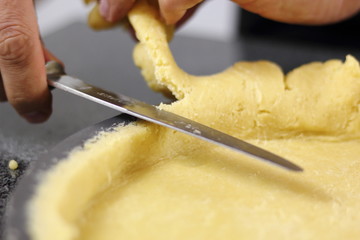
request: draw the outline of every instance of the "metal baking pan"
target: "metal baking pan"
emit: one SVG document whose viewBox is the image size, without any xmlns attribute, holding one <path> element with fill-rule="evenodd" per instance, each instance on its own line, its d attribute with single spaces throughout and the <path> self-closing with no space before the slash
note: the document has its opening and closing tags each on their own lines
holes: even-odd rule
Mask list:
<svg viewBox="0 0 360 240">
<path fill-rule="evenodd" d="M 5 240 L 29 240 L 31 239 L 27 231 L 27 222 L 28 218 L 27 213 L 27 206 L 41 180 L 40 176 L 58 163 L 60 160 L 65 158 L 72 149 L 81 146 L 89 139 L 95 136 L 101 131 L 111 131 L 113 127 L 121 124 L 126 125 L 136 120 L 136 118 L 125 114 L 121 114 L 84 129 L 72 135 L 61 142 L 48 152 L 39 157 L 39 159 L 33 163 L 26 173 L 20 180 L 18 185 L 12 195 L 9 203 L 7 206 L 7 210 L 5 218 Z"/>
</svg>

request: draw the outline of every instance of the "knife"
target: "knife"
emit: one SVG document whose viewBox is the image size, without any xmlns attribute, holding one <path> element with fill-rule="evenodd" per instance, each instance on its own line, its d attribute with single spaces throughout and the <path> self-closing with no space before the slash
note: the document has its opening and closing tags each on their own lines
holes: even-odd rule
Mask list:
<svg viewBox="0 0 360 240">
<path fill-rule="evenodd" d="M 114 109 L 126 114 L 173 129 L 192 136 L 221 146 L 226 147 L 254 158 L 268 162 L 292 171 L 304 171 L 301 167 L 277 155 L 241 140 L 219 131 L 178 115 L 158 108 L 154 106 L 124 95 L 113 93 L 95 86 L 86 83 L 76 78 L 70 76 L 65 73 L 62 65 L 54 61 L 49 61 L 46 65 L 48 84 L 51 86 L 79 96 L 106 106 Z"/>
</svg>

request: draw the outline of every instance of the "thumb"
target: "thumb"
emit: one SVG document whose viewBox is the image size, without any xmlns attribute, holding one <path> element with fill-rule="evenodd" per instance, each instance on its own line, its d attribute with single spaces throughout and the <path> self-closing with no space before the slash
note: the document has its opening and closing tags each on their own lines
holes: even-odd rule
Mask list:
<svg viewBox="0 0 360 240">
<path fill-rule="evenodd" d="M 2 0 L 3 8 L 0 9 L 0 69 L 3 81 L 3 86 L 7 99 L 20 115 L 27 119 L 30 123 L 37 123 L 45 121 L 51 115 L 51 95 L 48 89 L 45 71 L 45 64 L 44 55 L 37 26 L 37 22 L 32 0 Z"/>
<path fill-rule="evenodd" d="M 184 16 L 188 9 L 192 8 L 204 0 L 159 0 L 159 5 L 162 17 L 164 18 L 166 23 L 169 24 L 174 24 L 177 22 Z"/>
</svg>

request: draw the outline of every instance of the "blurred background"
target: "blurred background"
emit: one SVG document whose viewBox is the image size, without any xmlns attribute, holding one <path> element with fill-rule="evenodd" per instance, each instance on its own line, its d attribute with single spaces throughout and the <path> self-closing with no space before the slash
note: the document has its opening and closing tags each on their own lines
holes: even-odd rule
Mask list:
<svg viewBox="0 0 360 240">
<path fill-rule="evenodd" d="M 226 0 L 207 0 L 202 4 L 207 6 L 204 6 L 199 9 L 191 20 L 186 23 L 179 31 L 178 34 L 188 36 L 226 41 L 234 39 L 236 35 L 236 19 L 238 11 L 237 5 L 230 1 Z M 85 22 L 87 18 L 87 14 L 93 5 L 87 6 L 80 0 L 38 0 L 36 4 L 41 34 L 45 36 L 52 33 L 73 23 L 81 21 Z"/>
<path fill-rule="evenodd" d="M 255 61 L 265 59 L 275 62 L 286 72 L 306 63 L 317 61 L 324 61 L 335 58 L 343 60 L 348 53 L 360 60 L 360 14 L 342 23 L 325 26 L 297 26 L 274 22 L 242 10 L 230 0 L 206 0 L 191 19 L 178 31 L 170 46 L 178 65 L 190 74 L 199 75 L 213 74 L 222 71 L 238 61 Z M 160 94 L 150 90 L 143 79 L 138 68 L 133 64 L 132 52 L 135 42 L 128 33 L 117 28 L 99 33 L 92 30 L 86 25 L 87 15 L 91 7 L 86 5 L 80 0 L 35 0 L 41 34 L 47 47 L 66 64 L 66 72 L 90 83 L 115 92 L 120 93 L 154 104 L 170 101 Z M 4 216 L 9 197 L 19 178 L 35 161 L 46 164 L 53 162 L 41 155 L 55 151 L 60 142 L 68 143 L 67 137 L 81 130 L 119 114 L 118 112 L 58 90 L 53 90 L 53 114 L 45 124 L 33 125 L 20 118 L 12 107 L 6 103 L 0 104 L 0 237 L 2 239 Z M 25 229 L 25 211 L 21 211 L 30 195 L 25 195 L 18 189 L 22 203 L 12 207 L 18 210 L 9 215 L 10 225 L 17 229 Z M 19 162 L 19 169 L 13 171 L 8 169 L 7 165 L 11 158 Z M 15 190 L 14 199 L 19 198 Z M 20 181 L 20 185 L 26 183 Z"/>
<path fill-rule="evenodd" d="M 229 0 L 205 0 L 191 18 L 177 31 L 175 40 L 184 37 L 207 42 L 211 41 L 226 44 L 231 51 L 225 54 L 231 57 L 231 61 L 248 60 L 252 61 L 266 59 L 279 64 L 287 72 L 303 64 L 314 61 L 322 61 L 334 58 L 344 59 L 348 53 L 358 57 L 357 53 L 360 48 L 360 14 L 340 23 L 321 26 L 305 26 L 286 24 L 269 20 L 241 9 L 238 5 Z M 49 36 L 76 23 L 86 24 L 88 13 L 94 4 L 87 5 L 81 0 L 37 0 L 36 5 L 40 29 L 44 39 Z M 227 65 L 221 64 L 209 71 L 198 70 L 198 67 L 194 72 L 183 65 L 186 71 L 195 74 L 208 74 L 217 72 L 230 65 L 226 61 Z M 198 54 L 201 47 L 194 48 L 191 41 L 185 47 L 191 50 L 192 56 Z M 175 57 L 181 60 L 182 51 L 176 52 Z M 206 61 L 199 61 L 207 65 L 213 67 Z M 105 38 L 107 34 L 101 33 L 102 37 Z M 219 55 L 211 54 L 215 59 Z M 120 32 L 118 28 L 111 30 Z"/>
</svg>

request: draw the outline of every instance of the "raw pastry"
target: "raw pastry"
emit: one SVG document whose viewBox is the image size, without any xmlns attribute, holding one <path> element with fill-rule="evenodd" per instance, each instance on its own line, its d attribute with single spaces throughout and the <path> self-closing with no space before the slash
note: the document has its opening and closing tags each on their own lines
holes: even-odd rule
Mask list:
<svg viewBox="0 0 360 240">
<path fill-rule="evenodd" d="M 14 170 L 16 170 L 18 167 L 18 162 L 17 161 L 12 159 L 12 160 L 9 161 L 8 165 L 9 169 Z"/>
<path fill-rule="evenodd" d="M 159 19 L 156 10 L 142 0 L 128 15 L 140 41 L 134 52 L 135 61 L 152 88 L 163 91 L 168 90 L 179 100 L 170 105 L 160 105 L 164 109 L 177 113 L 238 137 L 281 155 L 305 168 L 305 172 L 295 174 L 171 130 L 142 121 L 126 126 L 119 126 L 118 131 L 100 134 L 96 139 L 87 143 L 83 149 L 74 151 L 45 176 L 31 204 L 29 214 L 29 231 L 35 240 L 99 239 L 103 240 L 122 239 L 274 239 L 360 239 L 360 139 L 360 71 L 359 62 L 349 55 L 344 63 L 338 60 L 331 60 L 324 63 L 313 63 L 299 67 L 285 76 L 279 67 L 267 61 L 237 63 L 225 71 L 216 75 L 200 77 L 191 76 L 178 68 L 168 47 L 166 29 Z"/>
</svg>

